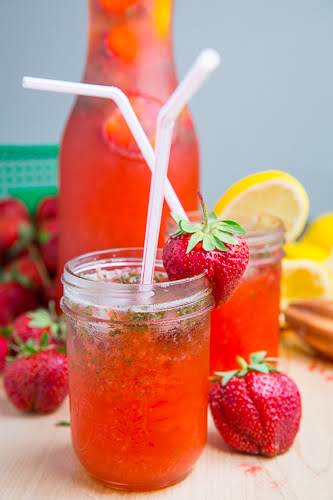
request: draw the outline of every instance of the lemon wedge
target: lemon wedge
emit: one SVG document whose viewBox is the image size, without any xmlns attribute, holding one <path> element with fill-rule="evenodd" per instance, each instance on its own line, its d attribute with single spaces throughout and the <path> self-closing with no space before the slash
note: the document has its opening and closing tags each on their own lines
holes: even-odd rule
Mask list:
<svg viewBox="0 0 333 500">
<path fill-rule="evenodd" d="M 327 265 L 322 262 L 318 262 L 308 259 L 290 259 L 284 258 L 282 265 L 282 280 L 281 284 L 282 302 L 283 306 L 293 301 L 311 298 L 328 298 L 332 297 L 333 284 L 332 273 Z"/>
<path fill-rule="evenodd" d="M 322 215 L 315 219 L 310 223 L 304 236 L 303 241 L 309 244 L 316 245 L 328 251 L 332 251 L 333 247 L 333 212 Z"/>
<path fill-rule="evenodd" d="M 304 240 L 294 243 L 287 243 L 285 246 L 285 253 L 287 258 L 292 259 L 309 259 L 318 262 L 322 262 L 327 260 L 330 256 L 330 252 L 327 250 L 317 245 L 311 243 Z"/>
<path fill-rule="evenodd" d="M 286 237 L 287 241 L 295 241 L 302 232 L 305 226 L 308 217 L 309 209 L 309 198 L 303 186 L 297 179 L 285 172 L 281 171 L 263 171 L 251 175 L 240 180 L 230 187 L 222 196 L 215 206 L 214 211 L 219 218 L 238 220 L 243 220 L 245 216 L 251 218 L 266 214 L 272 215 L 281 219 L 284 224 L 286 231 Z"/>
</svg>

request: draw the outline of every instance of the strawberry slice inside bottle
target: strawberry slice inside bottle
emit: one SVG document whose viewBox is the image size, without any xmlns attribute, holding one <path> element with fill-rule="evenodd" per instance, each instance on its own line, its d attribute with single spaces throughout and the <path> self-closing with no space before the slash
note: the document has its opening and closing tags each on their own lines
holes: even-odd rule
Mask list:
<svg viewBox="0 0 333 500">
<path fill-rule="evenodd" d="M 104 125 L 104 135 L 110 146 L 119 152 L 126 155 L 140 155 L 140 151 L 127 124 L 118 108 L 117 107 L 106 121 Z M 156 123 L 157 116 L 162 104 L 157 100 L 140 96 L 133 96 L 128 98 L 150 142 L 154 147 Z"/>
<path fill-rule="evenodd" d="M 107 11 L 113 14 L 121 14 L 125 12 L 128 8 L 138 3 L 138 0 L 100 0 L 100 2 L 103 8 Z"/>
<path fill-rule="evenodd" d="M 135 58 L 138 52 L 138 42 L 137 38 L 133 32 L 129 30 L 127 26 L 123 25 L 118 25 L 113 28 L 106 36 L 106 47 L 108 51 L 111 55 L 119 57 L 123 62 L 128 63 L 132 62 Z"/>
</svg>

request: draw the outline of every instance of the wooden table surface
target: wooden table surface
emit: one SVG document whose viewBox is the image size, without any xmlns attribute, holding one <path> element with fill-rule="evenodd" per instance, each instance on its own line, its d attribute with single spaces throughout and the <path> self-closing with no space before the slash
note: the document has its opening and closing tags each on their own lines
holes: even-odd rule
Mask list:
<svg viewBox="0 0 333 500">
<path fill-rule="evenodd" d="M 300 387 L 303 403 L 303 417 L 300 431 L 291 451 L 272 460 L 233 453 L 225 446 L 211 423 L 206 449 L 191 475 L 180 484 L 157 492 L 147 493 L 123 493 L 111 490 L 91 479 L 80 466 L 71 448 L 69 428 L 54 426 L 57 421 L 68 418 L 68 402 L 54 414 L 42 417 L 21 415 L 7 402 L 1 388 L 0 393 L 0 500 L 72 500 L 99 499 L 108 496 L 113 499 L 141 500 L 145 499 L 168 500 L 264 500 L 286 499 L 313 500 L 333 500 L 333 365 L 293 352 L 286 352 L 283 357 L 282 368 L 293 377 Z"/>
</svg>

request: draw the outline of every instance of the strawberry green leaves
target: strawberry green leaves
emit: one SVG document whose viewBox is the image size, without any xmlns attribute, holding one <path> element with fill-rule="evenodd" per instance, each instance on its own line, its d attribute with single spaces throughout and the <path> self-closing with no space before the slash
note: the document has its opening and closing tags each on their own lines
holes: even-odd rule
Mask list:
<svg viewBox="0 0 333 500">
<path fill-rule="evenodd" d="M 214 212 L 208 213 L 206 205 L 201 196 L 200 197 L 203 215 L 204 216 L 202 221 L 192 223 L 186 220 L 181 219 L 178 215 L 172 214 L 173 217 L 177 224 L 177 231 L 171 237 L 176 237 L 182 234 L 191 234 L 188 244 L 187 253 L 191 251 L 200 243 L 202 243 L 202 248 L 206 251 L 220 250 L 218 251 L 228 252 L 228 247 L 225 245 L 237 245 L 239 242 L 237 237 L 245 234 L 244 230 L 237 222 L 229 220 L 219 220 Z"/>
<path fill-rule="evenodd" d="M 11 346 L 13 350 L 17 352 L 19 357 L 30 356 L 42 351 L 48 350 L 53 348 L 49 343 L 49 339 L 47 333 L 44 333 L 40 339 L 39 343 L 32 339 L 28 339 L 24 344 L 21 340 L 17 335 L 14 335 L 15 345 Z"/>
<path fill-rule="evenodd" d="M 187 249 L 187 253 L 189 253 L 197 244 L 203 240 L 203 233 L 200 231 L 197 232 L 192 234 L 189 241 Z"/>
<path fill-rule="evenodd" d="M 40 230 L 37 235 L 37 239 L 38 243 L 42 245 L 48 243 L 52 237 L 51 233 L 47 231 L 43 230 Z"/>
<path fill-rule="evenodd" d="M 47 310 L 43 309 L 39 309 L 37 310 L 29 313 L 30 320 L 29 325 L 29 326 L 33 327 L 46 328 L 51 326 L 52 324 L 52 319 L 50 314 Z"/>
<path fill-rule="evenodd" d="M 249 358 L 249 363 L 247 363 L 245 359 L 239 356 L 236 357 L 236 359 L 241 368 L 240 370 L 236 370 L 217 372 L 209 379 L 213 382 L 221 381 L 222 386 L 225 386 L 234 376 L 238 377 L 242 377 L 246 375 L 250 371 L 256 371 L 265 374 L 272 372 L 278 372 L 277 367 L 269 362 L 270 361 L 276 362 L 279 358 L 270 358 L 266 357 L 267 351 L 259 351 L 251 354 Z"/>
</svg>

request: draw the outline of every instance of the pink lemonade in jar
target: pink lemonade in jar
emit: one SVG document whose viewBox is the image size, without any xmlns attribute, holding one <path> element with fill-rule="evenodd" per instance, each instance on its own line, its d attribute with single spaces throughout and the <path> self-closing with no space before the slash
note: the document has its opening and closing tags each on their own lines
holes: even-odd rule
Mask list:
<svg viewBox="0 0 333 500">
<path fill-rule="evenodd" d="M 279 345 L 279 320 L 280 300 L 281 260 L 283 256 L 284 234 L 283 226 L 279 220 L 271 216 L 260 216 L 256 221 L 246 219 L 238 221 L 246 231 L 245 238 L 249 247 L 250 259 L 247 269 L 240 283 L 227 302 L 213 309 L 211 321 L 210 360 L 210 372 L 212 376 L 217 371 L 233 369 L 237 366 L 236 359 L 237 355 L 248 358 L 250 353 L 261 350 L 266 350 L 270 356 L 277 356 Z M 201 221 L 202 217 L 201 212 L 188 213 L 189 219 L 193 222 Z M 170 218 L 167 231 L 167 236 L 175 232 L 176 223 Z"/>
<path fill-rule="evenodd" d="M 248 359 L 250 354 L 257 351 L 266 350 L 270 356 L 277 357 L 279 346 L 279 323 L 281 268 L 281 260 L 284 254 L 283 248 L 284 242 L 284 230 L 279 220 L 266 215 L 255 222 L 241 221 L 243 227 L 247 229 L 246 238 L 250 252 L 250 259 L 248 267 L 239 285 L 227 303 L 215 308 L 212 312 L 212 321 L 210 355 L 210 372 L 233 369 L 237 367 L 236 356 L 238 355 Z"/>
<path fill-rule="evenodd" d="M 68 324 L 68 346 L 71 428 L 73 445 L 80 462 L 91 475 L 115 488 L 134 490 L 146 490 L 162 488 L 183 479 L 190 471 L 205 446 L 207 431 L 207 403 L 209 360 L 210 313 L 212 305 L 211 292 L 204 275 L 176 282 L 167 282 L 159 261 L 152 297 L 151 288 L 138 285 L 142 253 L 137 250 L 118 250 L 85 255 L 67 263 L 63 277 L 64 293 L 62 304 Z M 102 275 L 103 281 L 96 281 L 96 268 Z"/>
</svg>

